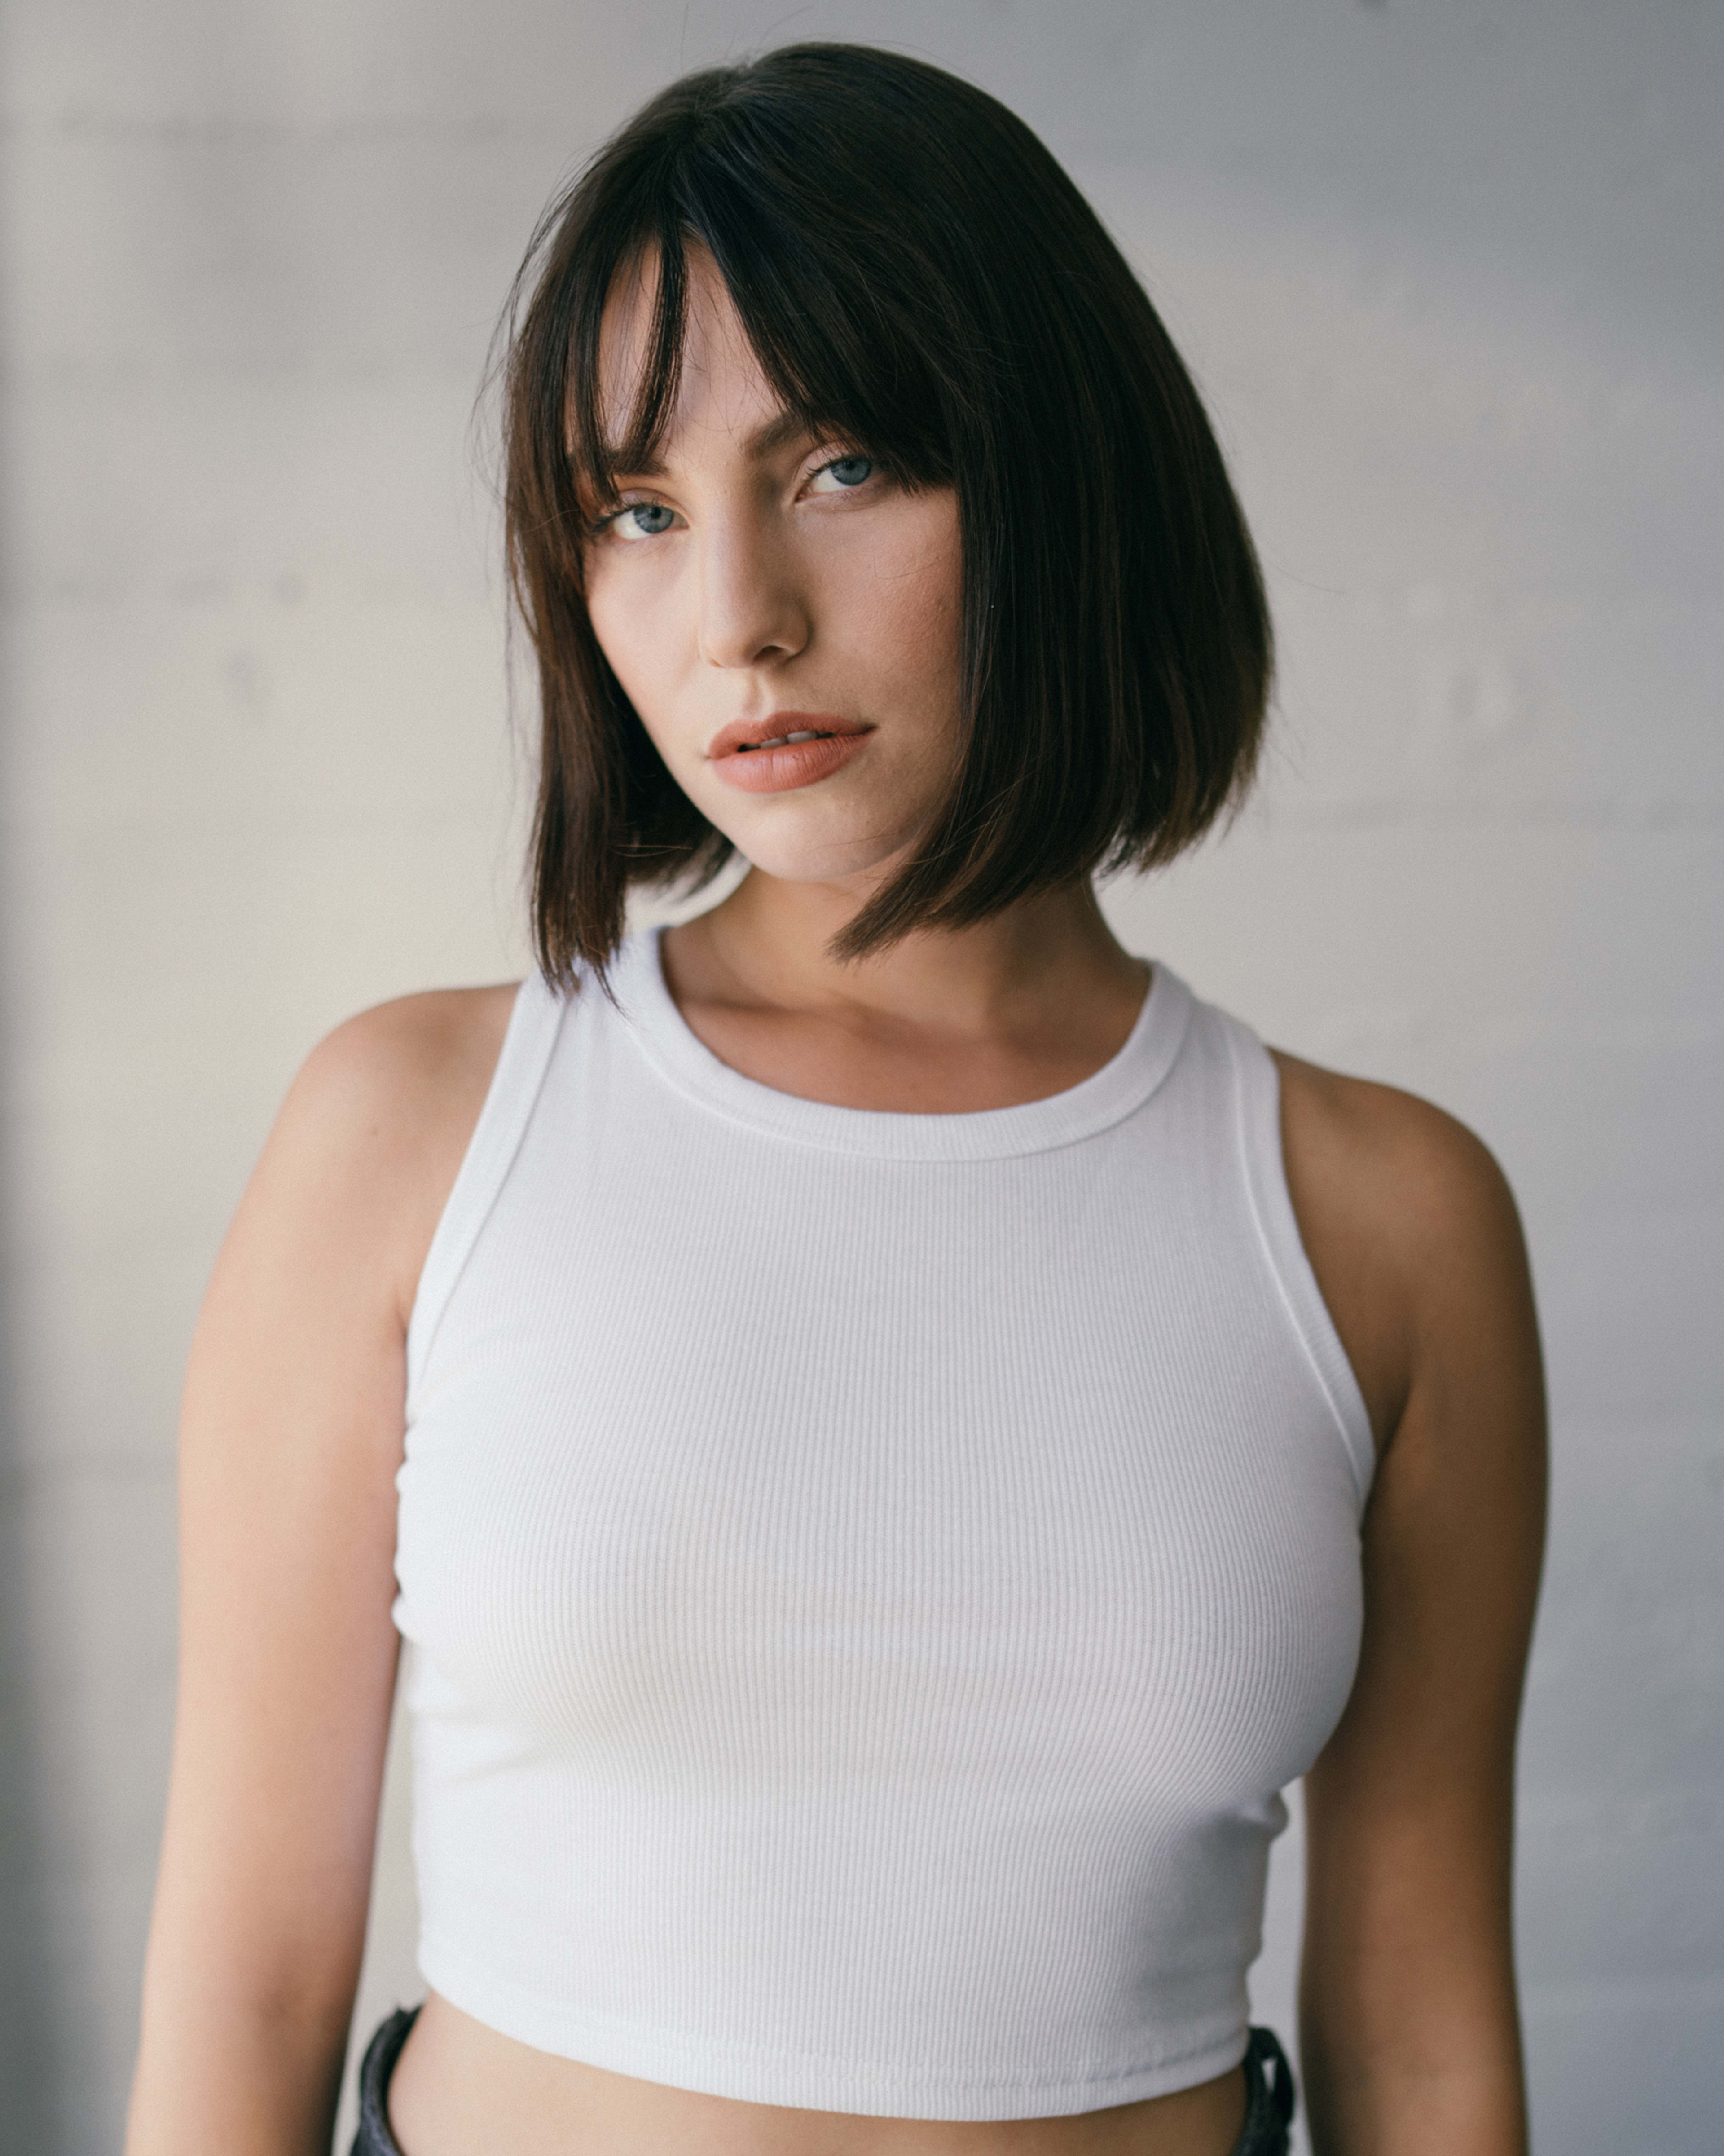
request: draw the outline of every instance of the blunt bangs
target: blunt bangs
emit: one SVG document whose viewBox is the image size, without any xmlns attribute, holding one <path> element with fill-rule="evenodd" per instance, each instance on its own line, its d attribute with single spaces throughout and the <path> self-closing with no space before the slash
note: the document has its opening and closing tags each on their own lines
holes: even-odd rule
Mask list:
<svg viewBox="0 0 1724 2156">
<path fill-rule="evenodd" d="M 809 43 L 684 78 L 650 100 L 546 211 L 517 278 L 502 322 L 505 526 L 512 588 L 539 662 L 542 744 L 532 848 L 534 942 L 545 973 L 567 987 L 582 964 L 602 978 L 622 935 L 629 886 L 701 887 L 732 850 L 673 781 L 596 644 L 585 610 L 582 542 L 595 506 L 614 505 L 614 477 L 654 454 L 674 409 L 687 314 L 690 249 L 711 255 L 769 383 L 811 432 L 837 434 L 914 485 L 954 487 L 962 538 L 962 753 L 955 782 L 916 854 L 837 939 L 836 952 L 857 957 L 921 927 L 961 927 L 1095 870 L 1162 864 L 1193 843 L 1244 793 L 1255 768 L 1272 665 L 1271 634 L 1256 558 L 1201 401 L 1140 284 L 1077 189 L 1028 127 L 986 93 L 930 64 L 861 46 Z M 649 263 L 657 275 L 644 367 L 619 440 L 605 438 L 598 376 L 600 320 L 616 279 Z"/>
</svg>

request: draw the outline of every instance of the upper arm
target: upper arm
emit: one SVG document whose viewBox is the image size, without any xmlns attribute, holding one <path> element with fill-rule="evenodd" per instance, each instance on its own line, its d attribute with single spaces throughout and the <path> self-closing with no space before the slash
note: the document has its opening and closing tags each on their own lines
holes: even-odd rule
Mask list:
<svg viewBox="0 0 1724 2156">
<path fill-rule="evenodd" d="M 193 2084 L 209 2076 L 210 2031 L 223 2015 L 275 2023 L 284 2051 L 340 2046 L 358 1970 L 398 1645 L 391 1618 L 397 1469 L 403 1436 L 405 1327 L 420 1266 L 494 1063 L 510 992 L 483 989 L 403 999 L 351 1020 L 317 1047 L 294 1082 L 223 1242 L 195 1330 L 184 1389 L 180 1450 L 180 1661 L 173 1769 L 146 1978 L 140 2088 Z"/>
<path fill-rule="evenodd" d="M 1379 1463 L 1362 1527 L 1366 1624 L 1356 1682 L 1343 1717 L 1306 1781 L 1308 1884 L 1304 2005 L 1315 2118 L 1331 2114 L 1333 2147 L 1423 2147 L 1415 2137 L 1390 2141 L 1370 2105 L 1417 2084 L 1433 2117 L 1429 2145 L 1517 2148 L 1519 2087 L 1510 1922 L 1513 1745 L 1542 1550 L 1545 1481 L 1543 1386 L 1529 1271 L 1513 1199 L 1496 1164 L 1472 1134 L 1425 1103 L 1284 1060 L 1284 1132 L 1290 1185 L 1315 1270 L 1361 1378 L 1379 1439 Z M 1483 2108 L 1437 2116 L 1449 2102 Z"/>
<path fill-rule="evenodd" d="M 163 1887 L 175 1863 L 193 1865 L 213 1943 L 239 1911 L 265 1953 L 308 1926 L 318 1947 L 348 1952 L 362 1896 L 397 1648 L 388 1616 L 393 1543 L 393 1477 L 399 1459 L 403 1415 L 404 1176 L 392 1121 L 392 1038 L 373 1013 L 324 1041 L 296 1078 L 222 1246 L 195 1331 L 185 1380 L 180 1442 L 180 1666 L 172 1800 Z"/>
</svg>

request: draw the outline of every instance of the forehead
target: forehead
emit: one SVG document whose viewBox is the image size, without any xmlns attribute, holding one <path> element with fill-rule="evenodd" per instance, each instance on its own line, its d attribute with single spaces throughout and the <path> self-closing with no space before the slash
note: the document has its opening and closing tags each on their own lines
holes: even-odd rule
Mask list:
<svg viewBox="0 0 1724 2156">
<path fill-rule="evenodd" d="M 685 255 L 685 295 L 674 394 L 664 411 L 654 462 L 691 434 L 757 434 L 764 421 L 782 421 L 772 431 L 781 440 L 795 425 L 763 370 L 721 275 L 705 249 L 690 246 Z M 606 444 L 620 447 L 636 429 L 654 355 L 659 282 L 659 259 L 654 252 L 623 265 L 606 295 L 600 321 L 596 371 L 598 412 Z"/>
</svg>

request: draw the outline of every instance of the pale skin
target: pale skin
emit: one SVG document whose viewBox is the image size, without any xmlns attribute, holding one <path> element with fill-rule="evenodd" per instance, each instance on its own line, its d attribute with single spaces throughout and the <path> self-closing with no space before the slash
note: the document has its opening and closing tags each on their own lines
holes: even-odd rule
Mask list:
<svg viewBox="0 0 1724 2156">
<path fill-rule="evenodd" d="M 182 1450 L 182 1653 L 173 1774 L 148 1959 L 126 2156 L 310 2156 L 327 2150 L 360 1958 L 398 1643 L 390 1620 L 406 1326 L 423 1259 L 495 1064 L 513 985 L 412 996 L 353 1018 L 317 1047 L 295 1081 L 224 1244 L 198 1327 L 186 1384 Z M 789 429 L 714 275 L 699 264 L 685 381 L 657 470 L 624 480 L 625 515 L 589 542 L 588 597 L 597 635 L 674 776 L 755 865 L 733 896 L 665 937 L 666 979 L 690 1026 L 728 1065 L 784 1092 L 857 1108 L 959 1113 L 1044 1097 L 1080 1081 L 1118 1051 L 1140 1008 L 1149 970 L 1112 937 L 1086 881 L 1045 895 L 962 933 L 921 932 L 857 964 L 834 962 L 827 942 L 914 844 L 957 755 L 959 538 L 952 495 L 906 490 L 845 444 Z M 1527 1267 L 1511 1197 L 1479 1141 L 1427 1103 L 1280 1055 L 1284 1153 L 1300 1230 L 1370 1412 L 1380 1459 L 1364 1526 L 1367 1630 L 1352 1701 L 1306 1783 L 1309 1876 L 1301 2011 L 1306 2097 L 1318 2156 L 1517 2156 L 1526 2146 L 1509 1919 L 1513 1738 L 1542 1549 L 1545 1456 L 1540 1362 Z M 942 2123 L 792 2110 L 675 2090 L 531 2050 L 431 1995 L 401 2058 L 390 2099 L 405 2156 L 1228 2156 L 1243 2115 L 1237 2073 L 1156 2100 L 1054 2119 Z M 859 752 L 819 783 L 770 794 L 727 788 L 706 751 L 721 726 L 782 710 L 832 713 L 871 729 Z M 606 316 L 606 377 L 620 397 L 639 346 L 644 285 L 620 288 Z"/>
</svg>

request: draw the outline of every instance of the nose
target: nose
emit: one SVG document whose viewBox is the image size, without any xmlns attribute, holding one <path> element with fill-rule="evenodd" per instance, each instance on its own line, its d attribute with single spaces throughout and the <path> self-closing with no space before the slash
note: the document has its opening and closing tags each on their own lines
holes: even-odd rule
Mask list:
<svg viewBox="0 0 1724 2156">
<path fill-rule="evenodd" d="M 707 664 L 726 668 L 747 668 L 795 656 L 807 645 L 812 626 L 808 603 L 788 550 L 751 517 L 726 518 L 706 531 L 700 561 L 699 649 Z"/>
</svg>

